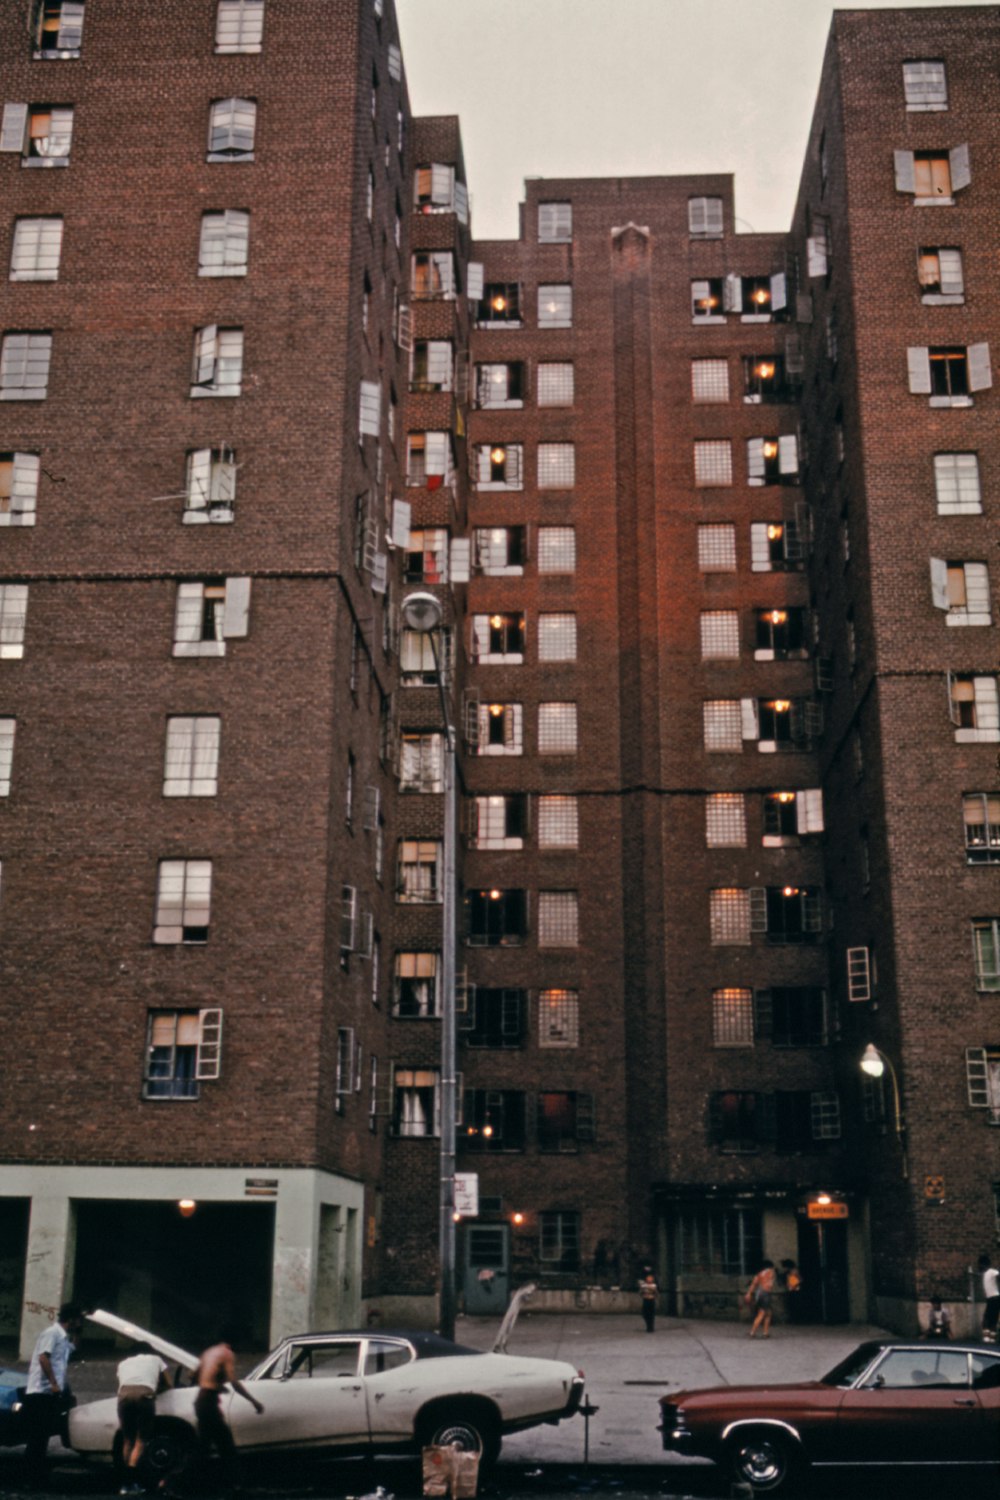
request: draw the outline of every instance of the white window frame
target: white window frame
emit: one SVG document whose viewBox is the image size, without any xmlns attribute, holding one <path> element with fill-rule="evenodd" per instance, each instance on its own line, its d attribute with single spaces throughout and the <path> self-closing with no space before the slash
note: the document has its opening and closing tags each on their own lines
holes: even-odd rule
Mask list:
<svg viewBox="0 0 1000 1500">
<path fill-rule="evenodd" d="M 145 1100 L 190 1100 L 199 1098 L 201 1082 L 218 1080 L 221 1075 L 221 1055 L 223 1012 L 221 1008 L 150 1010 L 147 1020 L 147 1048 L 142 1093 Z M 194 1067 L 191 1077 L 180 1081 L 176 1075 L 177 1048 L 181 1046 L 194 1048 Z M 156 1041 L 158 1021 L 161 1026 L 172 1018 L 169 1042 Z M 182 1024 L 186 1020 L 189 1024 L 194 1041 L 182 1041 Z M 153 1053 L 157 1050 L 170 1054 L 154 1060 Z M 154 1068 L 160 1070 L 169 1068 L 159 1076 L 153 1076 Z M 184 1083 L 184 1088 L 176 1088 L 177 1083 Z"/>
<path fill-rule="evenodd" d="M 946 64 L 943 60 L 916 59 L 904 61 L 902 65 L 904 96 L 907 112 L 940 112 L 948 109 L 948 98 Z"/>
<path fill-rule="evenodd" d="M 42 400 L 47 399 L 53 340 L 50 332 L 11 331 L 4 334 L 0 346 L 0 401 Z"/>
<path fill-rule="evenodd" d="M 178 583 L 175 613 L 173 651 L 174 657 L 225 656 L 227 639 L 244 637 L 248 634 L 251 582 L 249 577 L 232 577 L 217 581 L 187 581 Z M 211 622 L 213 634 L 205 635 L 206 627 Z M 209 603 L 212 607 L 210 617 L 207 609 Z"/>
<path fill-rule="evenodd" d="M 65 0 L 58 4 L 46 5 L 43 0 L 35 0 L 34 49 L 33 54 L 34 59 L 63 60 L 78 58 L 81 54 L 86 5 Z M 47 10 L 58 23 L 56 27 L 47 26 Z M 53 28 L 55 33 L 55 46 L 45 46 L 46 38 L 51 39 Z"/>
<path fill-rule="evenodd" d="M 262 50 L 265 4 L 265 0 L 218 0 L 216 15 L 215 54 L 259 54 Z"/>
<path fill-rule="evenodd" d="M 431 950 L 406 950 L 396 952 L 393 974 L 392 1014 L 402 1019 L 433 1019 L 440 1014 L 441 965 L 439 953 Z M 400 981 L 408 979 L 414 981 L 415 985 L 427 990 L 425 998 L 415 995 L 417 1007 L 414 1013 L 405 1012 L 400 1009 Z"/>
<path fill-rule="evenodd" d="M 160 860 L 158 867 L 153 939 L 155 945 L 200 945 L 207 941 L 210 924 L 213 874 L 212 861 L 195 859 Z"/>
<path fill-rule="evenodd" d="M 571 361 L 547 361 L 538 364 L 536 373 L 537 395 L 537 404 L 539 408 L 553 408 L 572 407 L 575 402 L 575 364 Z"/>
<path fill-rule="evenodd" d="M 192 399 L 209 398 L 226 399 L 242 395 L 242 379 L 244 355 L 244 330 L 238 327 L 221 328 L 213 323 L 197 329 L 195 334 L 190 395 Z"/>
<path fill-rule="evenodd" d="M 233 521 L 238 467 L 234 452 L 227 447 L 191 450 L 187 455 L 184 524 L 228 523 Z"/>
<path fill-rule="evenodd" d="M 13 761 L 16 731 L 16 719 L 12 717 L 0 717 L 0 797 L 10 796 L 13 768 Z"/>
<path fill-rule="evenodd" d="M 33 217 L 23 216 L 15 220 L 11 251 L 9 279 L 13 281 L 57 281 L 59 272 L 64 221 L 61 216 L 49 217 Z"/>
<path fill-rule="evenodd" d="M 972 919 L 972 932 L 976 989 L 980 993 L 994 993 L 1000 991 L 1000 917 Z"/>
<path fill-rule="evenodd" d="M 227 98 L 213 100 L 210 106 L 207 153 L 207 162 L 221 162 L 254 161 L 257 113 L 257 104 L 255 100 L 232 96 Z"/>
<path fill-rule="evenodd" d="M 23 659 L 28 599 L 28 584 L 5 583 L 0 585 L 0 659 Z"/>
<path fill-rule="evenodd" d="M 216 715 L 192 716 L 171 716 L 167 717 L 162 794 L 166 797 L 205 797 L 218 795 L 218 769 L 222 719 Z"/>
<path fill-rule="evenodd" d="M 573 326 L 573 289 L 570 283 L 545 283 L 538 286 L 537 299 L 537 325 L 539 329 L 552 329 L 569 328 Z"/>
<path fill-rule="evenodd" d="M 553 201 L 538 203 L 538 243 L 572 243 L 573 235 L 573 216 L 572 203 L 567 201 Z"/>
<path fill-rule="evenodd" d="M 249 250 L 250 214 L 245 210 L 225 209 L 220 211 L 207 211 L 202 214 L 200 229 L 198 275 L 203 278 L 240 277 L 247 275 Z"/>
<path fill-rule="evenodd" d="M 950 714 L 955 725 L 954 738 L 956 743 L 1000 743 L 1000 688 L 996 674 L 948 674 Z M 972 703 L 975 722 L 972 726 L 961 726 L 957 704 L 961 701 Z M 956 691 L 960 687 L 961 695 L 956 697 Z"/>
<path fill-rule="evenodd" d="M 40 475 L 40 458 L 39 454 L 10 451 L 0 454 L 0 468 L 3 472 L 0 490 L 0 527 L 35 526 L 37 500 Z"/>
<path fill-rule="evenodd" d="M 982 514 L 982 497 L 978 453 L 956 451 L 935 453 L 933 463 L 936 509 L 938 515 Z"/>
<path fill-rule="evenodd" d="M 724 232 L 724 207 L 723 198 L 716 196 L 702 196 L 688 198 L 688 231 L 691 237 L 704 238 L 721 238 Z"/>
<path fill-rule="evenodd" d="M 560 490 L 573 488 L 576 482 L 575 459 L 575 445 L 570 442 L 540 442 L 537 447 L 537 486 L 539 490 Z"/>
</svg>

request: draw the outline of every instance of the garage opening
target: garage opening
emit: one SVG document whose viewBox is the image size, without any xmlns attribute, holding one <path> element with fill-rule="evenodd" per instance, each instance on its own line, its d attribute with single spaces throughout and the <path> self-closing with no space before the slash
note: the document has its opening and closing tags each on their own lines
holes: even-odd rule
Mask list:
<svg viewBox="0 0 1000 1500">
<path fill-rule="evenodd" d="M 17 1352 L 22 1309 L 30 1207 L 30 1199 L 3 1198 L 0 1202 L 0 1348 L 15 1358 Z"/>
</svg>

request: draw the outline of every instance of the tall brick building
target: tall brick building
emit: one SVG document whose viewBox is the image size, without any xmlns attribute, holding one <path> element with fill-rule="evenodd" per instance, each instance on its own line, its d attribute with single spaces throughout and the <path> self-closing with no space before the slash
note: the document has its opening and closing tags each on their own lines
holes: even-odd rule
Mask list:
<svg viewBox="0 0 1000 1500">
<path fill-rule="evenodd" d="M 437 1266 L 444 735 L 436 671 L 443 671 L 460 753 L 459 1169 L 479 1172 L 480 1216 L 459 1225 L 460 1287 L 470 1312 L 502 1308 L 511 1282 L 539 1280 L 546 1302 L 615 1306 L 649 1257 L 676 1311 L 726 1317 L 760 1256 L 800 1260 L 811 1317 L 869 1316 L 908 1325 L 931 1290 L 963 1298 L 968 1263 L 999 1234 L 1000 1044 L 988 1014 L 1000 981 L 995 540 L 1000 462 L 989 357 L 1000 336 L 991 283 L 1000 25 L 995 8 L 836 13 L 791 233 L 736 234 L 729 176 L 532 180 L 515 242 L 474 242 L 457 120 L 410 118 L 393 6 L 374 0 L 130 4 L 26 4 L 4 12 L 0 337 L 0 970 L 5 1061 L 0 1177 L 0 1337 L 30 1334 L 69 1290 L 185 1334 L 223 1303 L 255 1340 L 311 1323 L 433 1316 Z M 399 626 L 401 598 L 430 588 L 446 612 L 439 647 Z M 870 1042 L 891 1065 L 879 1084 L 858 1069 Z"/>
</svg>

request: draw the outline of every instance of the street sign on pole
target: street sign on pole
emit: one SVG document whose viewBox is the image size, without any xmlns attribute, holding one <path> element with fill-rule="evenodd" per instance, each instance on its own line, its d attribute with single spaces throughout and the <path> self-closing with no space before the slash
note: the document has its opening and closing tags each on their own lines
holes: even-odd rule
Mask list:
<svg viewBox="0 0 1000 1500">
<path fill-rule="evenodd" d="M 479 1213 L 479 1180 L 478 1173 L 456 1173 L 454 1177 L 454 1194 L 455 1212 L 463 1218 L 477 1217 Z"/>
</svg>

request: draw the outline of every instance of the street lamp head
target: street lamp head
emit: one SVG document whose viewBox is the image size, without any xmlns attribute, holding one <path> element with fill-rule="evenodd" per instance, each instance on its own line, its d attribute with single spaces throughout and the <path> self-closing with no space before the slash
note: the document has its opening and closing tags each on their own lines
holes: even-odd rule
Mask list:
<svg viewBox="0 0 1000 1500">
<path fill-rule="evenodd" d="M 401 602 L 400 611 L 403 622 L 409 628 L 420 633 L 428 633 L 438 628 L 442 622 L 443 614 L 441 603 L 434 595 L 423 591 L 408 594 Z"/>
<path fill-rule="evenodd" d="M 885 1070 L 885 1064 L 882 1055 L 873 1044 L 869 1044 L 863 1053 L 860 1063 L 862 1071 L 873 1078 L 881 1078 Z"/>
</svg>

